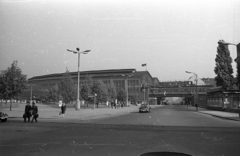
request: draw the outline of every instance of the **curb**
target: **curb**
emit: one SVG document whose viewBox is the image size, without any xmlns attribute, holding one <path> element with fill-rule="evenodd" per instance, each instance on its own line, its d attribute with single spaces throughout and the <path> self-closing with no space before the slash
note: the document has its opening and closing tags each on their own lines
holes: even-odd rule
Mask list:
<svg viewBox="0 0 240 156">
<path fill-rule="evenodd" d="M 200 113 L 209 115 L 220 118 L 225 119 L 236 121 L 240 121 L 240 119 L 238 119 L 227 117 L 220 116 L 207 113 L 201 112 L 197 112 Z"/>
</svg>

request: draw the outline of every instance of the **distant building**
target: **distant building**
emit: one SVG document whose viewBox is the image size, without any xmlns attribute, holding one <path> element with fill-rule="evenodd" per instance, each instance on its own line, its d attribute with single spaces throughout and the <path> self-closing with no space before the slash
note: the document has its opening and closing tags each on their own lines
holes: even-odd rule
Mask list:
<svg viewBox="0 0 240 156">
<path fill-rule="evenodd" d="M 171 87 L 186 86 L 192 86 L 193 84 L 193 82 L 191 81 L 166 81 L 164 82 L 159 82 L 159 87 Z"/>
<path fill-rule="evenodd" d="M 153 86 L 156 87 L 160 85 L 160 82 L 158 78 L 157 77 L 153 77 Z"/>
<path fill-rule="evenodd" d="M 144 93 L 141 89 L 142 84 L 145 84 L 147 86 L 153 86 L 157 81 L 155 77 L 154 79 L 148 71 L 137 71 L 134 69 L 111 69 L 109 70 L 103 70 L 81 71 L 80 74 L 80 84 L 85 83 L 83 82 L 88 80 L 85 78 L 89 76 L 91 77 L 93 81 L 100 80 L 104 81 L 102 82 L 107 82 L 112 80 L 115 85 L 116 89 L 117 93 L 118 92 L 123 88 L 126 92 L 128 88 L 128 91 L 130 101 L 132 96 L 138 102 L 142 102 L 144 99 Z M 28 83 L 33 84 L 32 91 L 32 96 L 36 98 L 36 99 L 40 98 L 41 92 L 41 90 L 46 89 L 48 89 L 56 85 L 62 78 L 65 73 L 57 73 L 55 74 L 51 74 L 32 77 L 32 78 L 28 79 Z M 78 72 L 70 72 L 70 74 L 75 83 L 77 84 Z M 24 92 L 23 95 L 27 99 L 31 98 L 30 97 L 30 88 Z"/>
<path fill-rule="evenodd" d="M 216 82 L 214 78 L 204 78 L 200 79 L 206 84 L 204 85 L 211 85 L 215 87 L 216 87 Z"/>
</svg>

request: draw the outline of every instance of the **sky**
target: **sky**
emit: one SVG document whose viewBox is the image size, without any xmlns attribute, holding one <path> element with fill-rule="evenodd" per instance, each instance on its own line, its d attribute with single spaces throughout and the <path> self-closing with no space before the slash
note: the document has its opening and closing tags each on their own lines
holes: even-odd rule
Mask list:
<svg viewBox="0 0 240 156">
<path fill-rule="evenodd" d="M 222 39 L 227 42 L 236 44 L 240 42 L 240 0 L 234 0 L 158 0 L 66 0 L 0 0 L 0 70 L 4 70 L 8 68 L 14 60 L 18 60 L 18 66 L 22 69 L 22 73 L 27 75 L 27 78 L 43 75 L 57 73 L 63 73 L 67 69 L 72 72 L 77 71 L 78 67 L 78 59 L 77 55 L 67 51 L 67 49 L 75 50 L 79 47 L 80 51 L 91 50 L 87 55 L 80 54 L 80 71 L 133 68 L 139 71 L 148 70 L 153 77 L 157 77 L 161 81 L 188 80 L 191 75 L 184 71 L 188 71 L 196 73 L 200 78 L 215 77 L 214 69 L 215 65 L 215 59 L 217 52 L 218 41 Z M 233 59 L 237 57 L 236 46 L 229 46 L 230 54 Z M 236 74 L 236 63 L 233 61 L 234 77 Z M 147 67 L 140 66 L 146 63 Z"/>
</svg>

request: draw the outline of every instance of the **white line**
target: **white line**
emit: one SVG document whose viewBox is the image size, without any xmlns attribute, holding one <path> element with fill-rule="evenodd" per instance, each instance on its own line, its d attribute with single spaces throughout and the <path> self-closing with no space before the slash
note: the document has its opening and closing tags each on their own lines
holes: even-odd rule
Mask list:
<svg viewBox="0 0 240 156">
<path fill-rule="evenodd" d="M 42 145 L 46 144 L 44 145 L 49 144 L 61 144 L 58 142 L 50 142 L 46 143 L 35 143 L 23 144 L 19 144 L 5 145 L 0 145 L 1 146 L 26 146 L 36 144 L 44 144 Z"/>
<path fill-rule="evenodd" d="M 81 146 L 135 146 L 137 145 L 131 144 L 82 144 L 72 143 L 72 145 Z"/>
</svg>

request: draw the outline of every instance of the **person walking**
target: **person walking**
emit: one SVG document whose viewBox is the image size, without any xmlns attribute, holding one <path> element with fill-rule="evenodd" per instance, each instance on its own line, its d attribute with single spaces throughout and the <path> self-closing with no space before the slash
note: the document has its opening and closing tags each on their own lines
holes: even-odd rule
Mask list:
<svg viewBox="0 0 240 156">
<path fill-rule="evenodd" d="M 34 100 L 32 103 L 32 107 L 31 112 L 32 110 L 32 117 L 33 115 L 31 122 L 32 124 L 35 119 L 35 122 L 37 122 L 38 112 L 38 107 L 36 106 Z"/>
<path fill-rule="evenodd" d="M 64 117 L 66 109 L 66 104 L 64 103 L 62 103 L 61 110 L 62 117 Z"/>
<path fill-rule="evenodd" d="M 29 123 L 30 122 L 31 114 L 31 106 L 29 101 L 27 101 L 27 105 L 25 107 L 25 111 L 23 117 L 24 117 L 24 121 L 25 123 L 27 118 Z"/>
</svg>

